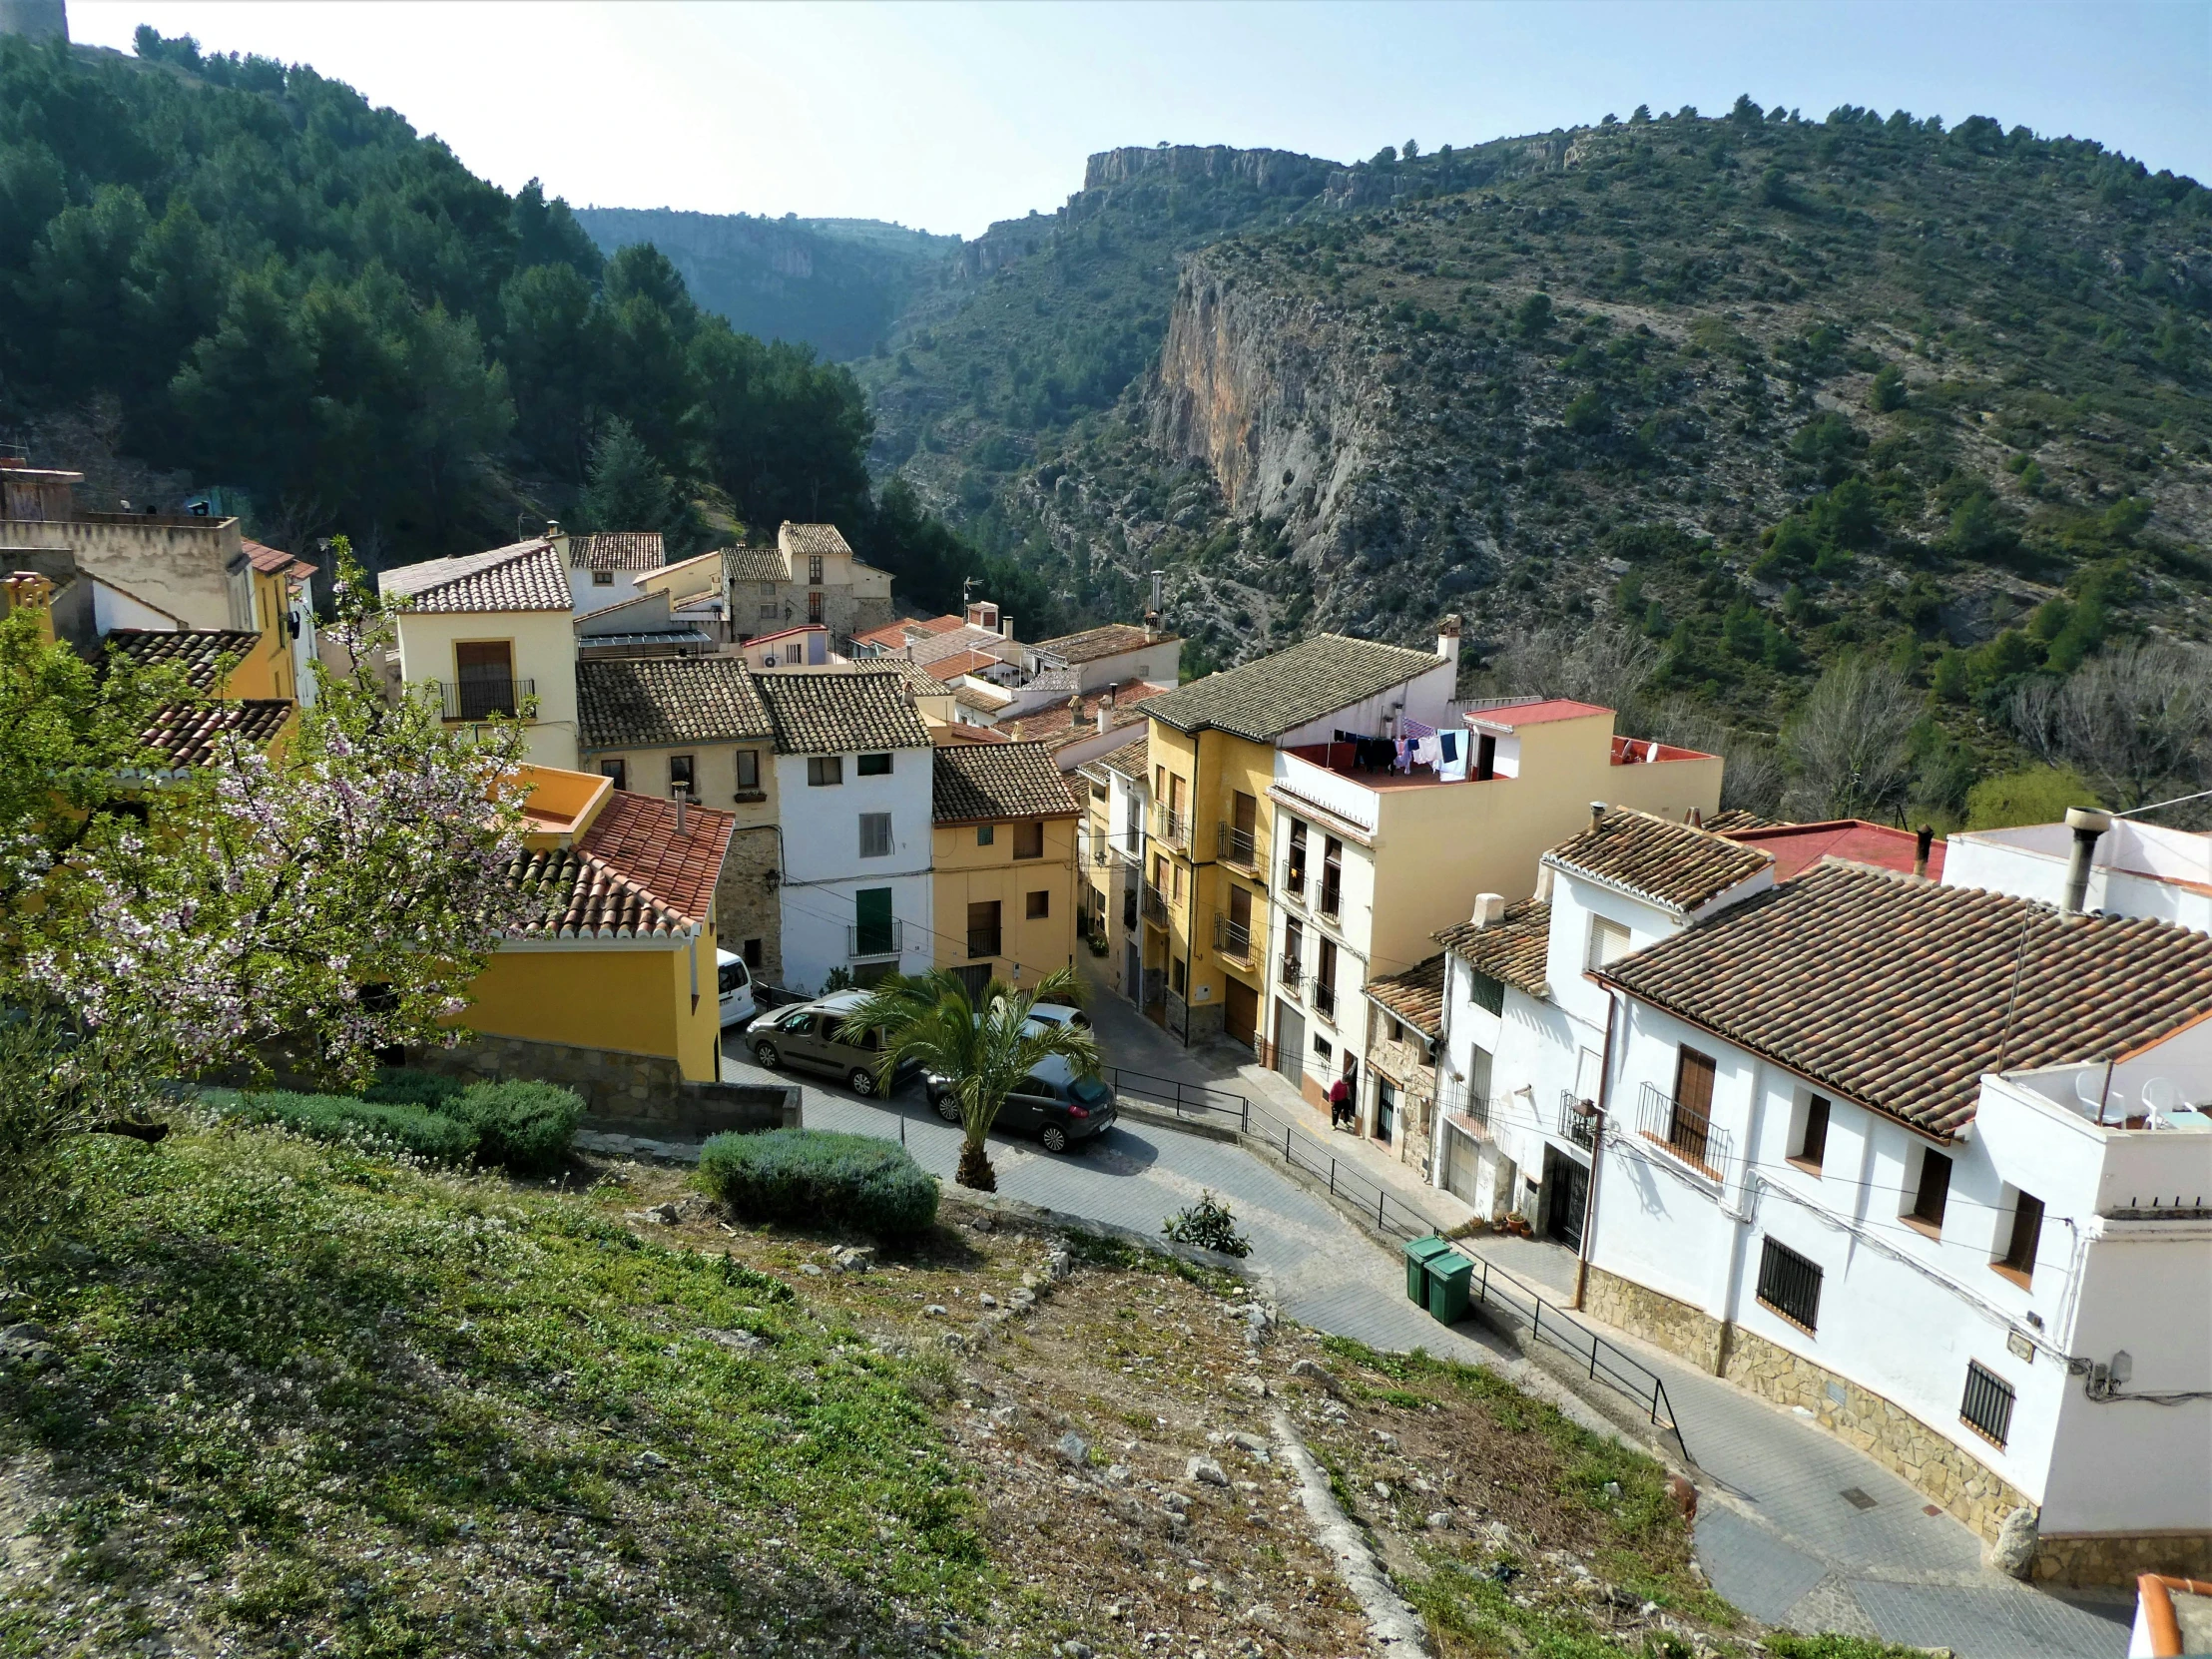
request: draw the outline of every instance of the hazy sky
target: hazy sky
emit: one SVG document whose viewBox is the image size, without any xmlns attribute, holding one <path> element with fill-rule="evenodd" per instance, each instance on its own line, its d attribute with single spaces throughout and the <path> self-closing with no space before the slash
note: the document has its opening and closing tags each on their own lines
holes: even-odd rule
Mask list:
<svg viewBox="0 0 2212 1659">
<path fill-rule="evenodd" d="M 1741 92 L 1817 116 L 1844 102 L 1957 119 L 1973 114 L 2099 141 L 2148 164 L 2212 180 L 2212 0 L 2162 4 L 1825 3 L 1646 4 L 965 5 L 534 4 L 70 0 L 73 38 L 126 49 L 139 22 L 204 45 L 309 63 L 444 139 L 472 170 L 511 190 L 534 176 L 576 204 L 875 218 L 971 236 L 994 220 L 1052 208 L 1079 185 L 1086 154 L 1164 141 L 1278 147 L 1351 161 L 1411 137 L 1427 149 L 1626 116 L 1636 104 L 1719 113 Z"/>
</svg>

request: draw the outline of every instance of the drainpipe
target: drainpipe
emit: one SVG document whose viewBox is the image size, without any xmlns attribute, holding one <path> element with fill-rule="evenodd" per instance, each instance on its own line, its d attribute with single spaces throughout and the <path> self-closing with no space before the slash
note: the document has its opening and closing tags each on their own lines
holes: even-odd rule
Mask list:
<svg viewBox="0 0 2212 1659">
<path fill-rule="evenodd" d="M 1612 1080 L 1612 1057 L 1617 1005 L 1617 996 L 1608 988 L 1607 1020 L 1601 1055 L 1600 1090 L 1593 1116 L 1590 1179 L 1585 1198 L 1585 1206 L 1570 1310 L 1579 1311 L 1583 1306 L 1593 1242 L 1602 1165 L 1603 1145 Z"/>
<path fill-rule="evenodd" d="M 2098 809 L 2068 808 L 2063 820 L 2072 833 L 2072 846 L 2065 886 L 2063 912 L 2069 917 L 2083 912 L 2095 846 L 2100 836 L 2111 828 L 2113 820 L 2109 813 Z"/>
</svg>

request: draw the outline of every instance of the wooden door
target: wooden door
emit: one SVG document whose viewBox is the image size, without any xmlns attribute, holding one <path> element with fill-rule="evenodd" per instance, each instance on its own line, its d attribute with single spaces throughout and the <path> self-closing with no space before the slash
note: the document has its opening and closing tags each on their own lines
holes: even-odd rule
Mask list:
<svg viewBox="0 0 2212 1659">
<path fill-rule="evenodd" d="M 1673 1111 L 1667 1144 L 1702 1164 L 1705 1158 L 1710 1128 L 1711 1107 L 1717 1064 L 1714 1058 L 1683 1045 L 1679 1052 Z"/>
<path fill-rule="evenodd" d="M 1226 1035 L 1232 1040 L 1249 1046 L 1254 1044 L 1257 1033 L 1258 1009 L 1258 992 L 1251 987 L 1231 978 L 1226 981 L 1224 1017 Z"/>
</svg>

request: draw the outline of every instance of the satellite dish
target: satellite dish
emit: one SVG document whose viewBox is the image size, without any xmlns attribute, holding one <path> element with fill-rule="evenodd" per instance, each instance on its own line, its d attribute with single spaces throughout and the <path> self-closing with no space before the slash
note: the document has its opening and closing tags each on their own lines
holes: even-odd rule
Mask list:
<svg viewBox="0 0 2212 1659">
<path fill-rule="evenodd" d="M 2172 1080 L 2164 1077 L 2154 1077 L 2146 1081 L 2141 1087 L 2141 1098 L 2144 1105 L 2162 1114 L 2171 1112 L 2179 1103 L 2179 1092 Z"/>
</svg>

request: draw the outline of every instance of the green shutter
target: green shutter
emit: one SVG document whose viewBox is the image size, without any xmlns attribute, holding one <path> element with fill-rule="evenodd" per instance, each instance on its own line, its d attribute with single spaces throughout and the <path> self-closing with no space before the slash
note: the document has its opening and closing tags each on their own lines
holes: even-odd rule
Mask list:
<svg viewBox="0 0 2212 1659">
<path fill-rule="evenodd" d="M 854 894 L 856 934 L 855 955 L 887 954 L 893 949 L 892 888 L 859 889 Z"/>
</svg>

